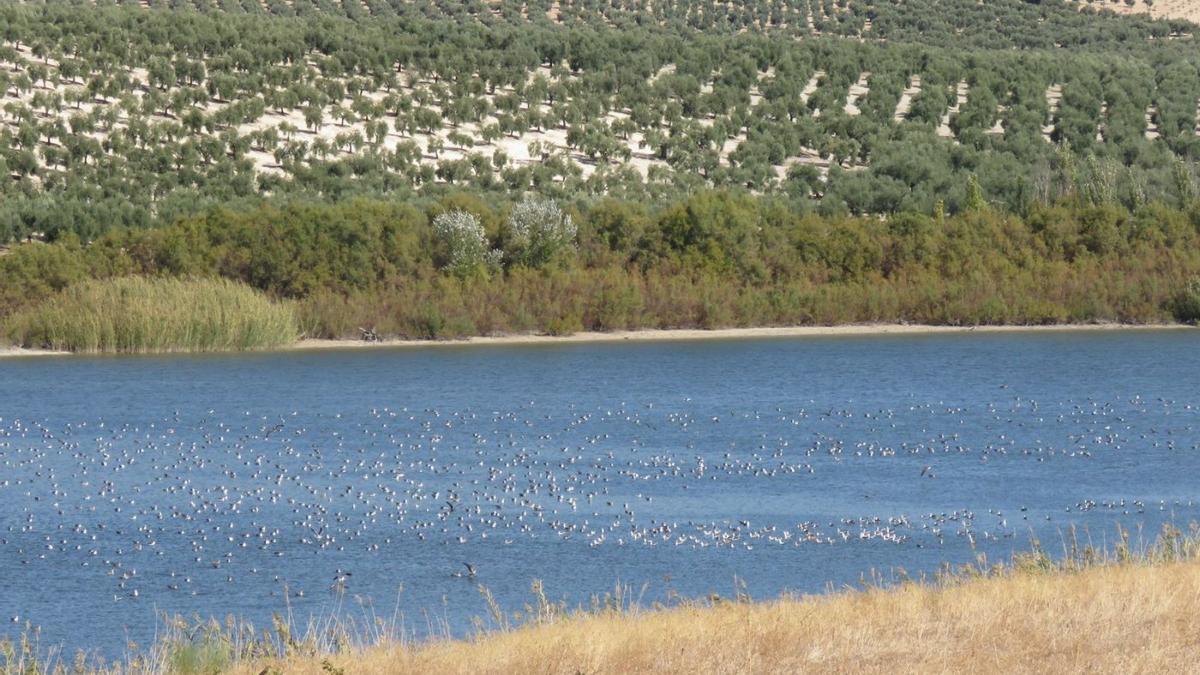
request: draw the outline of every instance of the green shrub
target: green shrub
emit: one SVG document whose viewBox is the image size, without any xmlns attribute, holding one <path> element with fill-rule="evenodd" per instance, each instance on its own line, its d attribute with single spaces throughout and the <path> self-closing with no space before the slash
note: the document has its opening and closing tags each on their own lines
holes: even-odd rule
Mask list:
<svg viewBox="0 0 1200 675">
<path fill-rule="evenodd" d="M 455 210 L 439 214 L 434 218 L 433 225 L 434 234 L 443 251 L 443 268 L 461 277 L 473 276 L 499 264 L 501 251 L 490 249 L 485 230 L 475 215 L 464 210 Z"/>
<path fill-rule="evenodd" d="M 1176 320 L 1183 323 L 1195 323 L 1200 322 L 1200 278 L 1193 278 L 1186 285 L 1174 298 L 1172 311 Z"/>
<path fill-rule="evenodd" d="M 553 336 L 568 336 L 583 330 L 582 319 L 577 315 L 571 315 L 569 316 L 563 316 L 553 317 L 548 320 L 545 325 L 545 334 Z"/>
<path fill-rule="evenodd" d="M 89 277 L 84 250 L 77 242 L 48 244 L 34 242 L 14 247 L 0 257 L 0 314 L 10 312 L 33 300 L 48 297 L 72 284 L 83 280 Z"/>
<path fill-rule="evenodd" d="M 74 285 L 36 306 L 10 317 L 6 327 L 10 339 L 23 346 L 80 352 L 119 352 L 226 351 L 260 349 L 282 346 L 294 341 L 298 335 L 297 321 L 291 306 L 272 302 L 265 296 L 247 286 L 228 280 L 207 279 L 187 280 L 137 277 L 124 277 L 103 281 L 89 281 Z"/>
<path fill-rule="evenodd" d="M 511 257 L 514 261 L 535 268 L 544 266 L 566 251 L 575 249 L 576 244 L 577 228 L 570 215 L 562 211 L 554 200 L 527 199 L 513 207 L 507 223 L 512 246 Z"/>
</svg>

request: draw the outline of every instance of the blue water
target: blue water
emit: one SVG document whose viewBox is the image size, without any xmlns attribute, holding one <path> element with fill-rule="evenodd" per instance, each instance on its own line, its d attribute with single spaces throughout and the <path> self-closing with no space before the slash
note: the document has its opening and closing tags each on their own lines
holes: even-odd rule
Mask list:
<svg viewBox="0 0 1200 675">
<path fill-rule="evenodd" d="M 0 634 L 14 635 L 28 621 L 41 627 L 42 643 L 119 656 L 129 641 L 150 644 L 161 614 L 238 615 L 266 627 L 273 612 L 289 611 L 299 621 L 337 611 L 400 617 L 412 635 L 466 631 L 487 612 L 480 584 L 510 611 L 532 601 L 531 582 L 541 579 L 550 598 L 575 606 L 624 584 L 644 603 L 743 591 L 755 597 L 819 591 L 878 574 L 885 580 L 976 559 L 1002 560 L 1029 547 L 1032 536 L 1057 553 L 1070 526 L 1097 546 L 1112 541 L 1118 523 L 1151 540 L 1165 520 L 1184 525 L 1199 519 L 1197 410 L 1200 406 L 1200 334 L 1189 330 L 935 335 L 484 347 L 443 347 L 211 356 L 10 359 L 0 363 L 0 579 Z"/>
</svg>

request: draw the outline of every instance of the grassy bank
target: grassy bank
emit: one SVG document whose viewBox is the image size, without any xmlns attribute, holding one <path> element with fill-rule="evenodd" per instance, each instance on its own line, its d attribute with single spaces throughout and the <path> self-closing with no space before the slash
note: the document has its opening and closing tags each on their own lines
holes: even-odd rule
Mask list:
<svg viewBox="0 0 1200 675">
<path fill-rule="evenodd" d="M 1154 566 L 1129 565 L 1047 574 L 1021 574 L 979 579 L 946 587 L 911 585 L 895 589 L 756 604 L 729 603 L 643 614 L 594 616 L 533 627 L 468 642 L 447 643 L 424 648 L 380 647 L 358 653 L 319 658 L 294 658 L 247 663 L 231 669 L 234 673 L 389 673 L 759 673 L 834 672 L 844 673 L 1019 672 L 1076 673 L 1190 672 L 1200 654 L 1200 639 L 1193 627 L 1200 607 L 1200 563 L 1181 562 Z"/>
<path fill-rule="evenodd" d="M 1200 656 L 1200 635 L 1194 629 L 1200 606 L 1200 550 L 1194 526 L 1190 536 L 1168 526 L 1153 544 L 1132 551 L 1124 533 L 1109 554 L 1079 543 L 1073 535 L 1062 558 L 1053 561 L 1039 546 L 1004 565 L 977 564 L 945 570 L 933 580 L 758 603 L 736 599 L 693 603 L 667 610 L 607 609 L 569 616 L 542 602 L 525 610 L 522 628 L 481 635 L 478 639 L 417 646 L 386 644 L 348 654 L 250 661 L 230 670 L 236 673 L 322 673 L 332 668 L 357 673 L 750 673 L 841 672 L 866 673 L 993 672 L 1113 673 L 1190 671 Z M 503 627 L 507 618 L 498 616 L 493 619 Z"/>
<path fill-rule="evenodd" d="M 107 280 L 83 281 L 10 318 L 6 325 L 10 340 L 23 347 L 90 353 L 198 352 L 264 349 L 293 343 L 299 332 L 291 307 L 270 301 L 262 294 L 242 284 L 222 279 L 153 279 L 138 277 L 124 277 Z"/>
<path fill-rule="evenodd" d="M 513 613 L 497 606 L 484 586 L 480 588 L 492 615 L 477 622 L 477 635 L 465 640 L 413 641 L 400 626 L 403 617 L 380 617 L 365 609 L 362 616 L 318 617 L 302 625 L 278 616 L 271 630 L 263 631 L 229 617 L 226 621 L 164 620 L 158 643 L 119 664 L 101 664 L 44 650 L 29 630 L 17 642 L 0 641 L 0 672 L 232 673 L 237 675 L 359 673 L 759 673 L 826 672 L 881 673 L 975 672 L 1122 673 L 1192 672 L 1200 652 L 1194 617 L 1200 616 L 1200 532 L 1194 524 L 1188 534 L 1168 525 L 1153 543 L 1132 544 L 1127 533 L 1119 530 L 1115 546 L 1103 551 L 1080 542 L 1073 533 L 1064 539 L 1064 550 L 1054 558 L 1038 545 L 1000 565 L 983 559 L 924 578 L 885 585 L 865 580 L 861 588 L 754 603 L 735 589 L 734 597 L 676 601 L 672 606 L 640 606 L 622 588 L 575 610 L 548 600 L 539 582 L 533 584 L 531 602 Z"/>
</svg>

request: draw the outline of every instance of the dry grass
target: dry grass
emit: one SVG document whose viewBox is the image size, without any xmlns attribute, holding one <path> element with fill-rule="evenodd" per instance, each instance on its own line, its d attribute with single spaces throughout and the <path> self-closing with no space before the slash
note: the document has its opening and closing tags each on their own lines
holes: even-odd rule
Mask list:
<svg viewBox="0 0 1200 675">
<path fill-rule="evenodd" d="M 615 613 L 571 619 L 478 638 L 474 641 L 441 643 L 418 648 L 384 647 L 321 659 L 290 659 L 244 664 L 233 673 L 350 673 L 782 673 L 815 672 L 859 673 L 1032 672 L 1073 673 L 1195 673 L 1200 654 L 1200 563 L 1190 561 L 1153 565 L 1114 565 L 1071 571 L 982 577 L 941 587 L 913 583 L 893 590 L 876 590 L 762 603 L 730 603 L 627 615 Z"/>
<path fill-rule="evenodd" d="M 1073 529 L 1063 541 L 1062 557 L 1053 559 L 1034 540 L 1032 552 L 1016 555 L 1009 564 L 989 565 L 982 555 L 975 564 L 943 569 L 931 579 L 883 587 L 869 581 L 859 590 L 754 603 L 739 592 L 735 600 L 684 601 L 671 608 L 642 609 L 626 587 L 592 600 L 592 607 L 573 610 L 548 601 L 539 582 L 533 582 L 534 604 L 512 613 L 504 612 L 481 585 L 491 613 L 491 629 L 480 619 L 474 638 L 413 641 L 396 618 L 377 617 L 373 609 L 356 618 L 338 611 L 298 625 L 291 616 L 276 616 L 271 630 L 261 631 L 232 617 L 223 622 L 167 616 L 158 640 L 148 651 L 134 650 L 123 662 L 108 664 L 79 655 L 74 659 L 38 644 L 36 628 L 28 627 L 16 642 L 0 639 L 0 674 L 89 672 L 122 675 L 225 673 L 241 675 L 598 673 L 1200 673 L 1200 524 L 1185 533 L 1168 524 L 1149 546 L 1140 536 L 1132 548 L 1128 532 L 1119 530 L 1116 546 L 1100 550 L 1081 543 Z"/>
</svg>

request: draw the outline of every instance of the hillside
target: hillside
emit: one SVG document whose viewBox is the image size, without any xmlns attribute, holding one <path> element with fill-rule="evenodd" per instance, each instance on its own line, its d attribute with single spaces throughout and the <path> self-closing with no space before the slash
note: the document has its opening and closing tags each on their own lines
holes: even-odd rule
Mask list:
<svg viewBox="0 0 1200 675">
<path fill-rule="evenodd" d="M 1108 10 L 1118 14 L 1128 15 L 1137 14 L 1145 14 L 1153 18 L 1182 20 L 1195 23 L 1200 17 L 1200 4 L 1192 0 L 1130 0 L 1108 0 L 1104 2 L 1092 2 L 1087 5 L 1098 10 Z"/>
<path fill-rule="evenodd" d="M 125 276 L 223 277 L 294 305 L 302 336 L 439 338 L 508 333 L 882 322 L 938 324 L 1191 321 L 1200 316 L 1200 261 L 1191 245 L 1200 227 L 1200 59 L 1191 22 L 1114 14 L 1064 2 L 872 1 L 429 3 L 370 0 L 74 3 L 0 5 L 0 301 L 3 332 L 15 344 L 71 349 L 48 301 L 74 284 Z M 100 336 L 79 334 L 79 345 L 99 345 Z"/>
<path fill-rule="evenodd" d="M 10 179 L 0 187 L 0 240 L 73 232 L 87 240 L 114 226 L 152 227 L 216 203 L 298 194 L 336 200 L 355 194 L 436 194 L 449 188 L 504 194 L 527 191 L 574 199 L 606 194 L 645 201 L 702 188 L 735 186 L 789 197 L 827 213 L 931 212 L 940 200 L 952 212 L 962 207 L 968 175 L 977 175 L 988 199 L 1010 209 L 1063 194 L 1063 148 L 1068 146 L 1081 175 L 1127 205 L 1173 196 L 1196 151 L 1200 72 L 1190 24 L 1082 12 L 1062 2 L 951 2 L 541 3 L 229 2 L 178 3 L 9 5 L 0 10 L 3 166 Z"/>
</svg>

